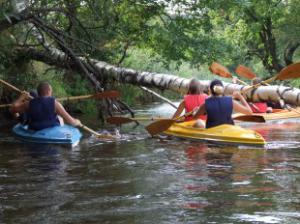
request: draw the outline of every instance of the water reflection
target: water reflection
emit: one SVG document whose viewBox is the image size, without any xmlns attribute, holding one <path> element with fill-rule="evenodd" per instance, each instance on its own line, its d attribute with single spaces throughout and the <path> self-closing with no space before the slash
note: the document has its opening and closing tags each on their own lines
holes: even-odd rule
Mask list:
<svg viewBox="0 0 300 224">
<path fill-rule="evenodd" d="M 106 142 L 86 135 L 79 147 L 72 150 L 55 146 L 33 146 L 7 141 L 0 141 L 0 223 L 165 223 L 288 223 L 300 223 L 300 206 L 299 187 L 300 161 L 299 126 L 289 122 L 288 126 L 275 124 L 271 127 L 266 124 L 255 125 L 245 124 L 249 128 L 260 130 L 268 139 L 269 143 L 267 149 L 211 144 L 204 142 L 196 142 L 173 138 L 159 139 L 149 138 L 143 127 L 130 124 L 122 126 L 120 130 L 120 141 Z"/>
<path fill-rule="evenodd" d="M 256 215 L 258 207 L 260 212 L 274 210 L 278 207 L 286 208 L 287 204 L 281 198 L 289 192 L 294 191 L 297 195 L 298 189 L 294 189 L 295 185 L 289 185 L 289 183 L 296 183 L 293 174 L 298 176 L 299 172 L 292 168 L 289 159 L 290 152 L 255 149 L 247 150 L 234 147 L 226 147 L 220 148 L 212 145 L 191 143 L 177 146 L 172 145 L 171 150 L 175 150 L 177 157 L 171 160 L 179 162 L 174 165 L 177 171 L 181 171 L 183 174 L 178 181 L 181 185 L 182 196 L 180 196 L 181 206 L 179 207 L 192 211 L 196 209 L 199 212 L 206 214 L 203 222 L 209 221 L 219 223 L 225 221 L 231 222 L 233 218 L 236 223 L 242 222 L 257 223 L 277 223 L 283 220 L 293 220 L 292 217 L 285 218 L 281 216 L 279 217 L 267 215 Z M 181 158 L 179 151 L 184 148 L 183 158 Z M 279 175 L 285 177 L 285 182 L 280 181 Z M 206 215 L 210 214 L 213 210 L 215 214 L 209 218 Z M 216 214 L 221 214 L 222 218 L 218 217 Z M 293 213 L 298 217 L 300 213 Z M 289 200 L 294 197 L 290 194 Z"/>
</svg>

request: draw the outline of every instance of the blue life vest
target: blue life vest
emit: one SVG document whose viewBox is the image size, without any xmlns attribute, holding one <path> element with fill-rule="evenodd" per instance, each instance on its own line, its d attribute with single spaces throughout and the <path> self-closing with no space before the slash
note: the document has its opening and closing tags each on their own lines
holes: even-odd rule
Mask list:
<svg viewBox="0 0 300 224">
<path fill-rule="evenodd" d="M 29 128 L 35 130 L 39 130 L 55 126 L 59 126 L 60 124 L 59 120 L 55 111 L 55 98 L 53 97 L 38 97 L 31 100 L 30 99 L 29 106 L 28 114 L 29 120 Z"/>
<path fill-rule="evenodd" d="M 220 97 L 211 97 L 206 99 L 205 104 L 207 115 L 206 128 L 214 127 L 219 125 L 226 124 L 234 124 L 232 117 L 233 107 L 232 97 L 224 96 Z"/>
</svg>

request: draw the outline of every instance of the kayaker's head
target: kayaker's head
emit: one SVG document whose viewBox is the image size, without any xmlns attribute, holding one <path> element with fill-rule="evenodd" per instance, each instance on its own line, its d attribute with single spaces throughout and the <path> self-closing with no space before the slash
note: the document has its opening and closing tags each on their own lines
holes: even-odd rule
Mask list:
<svg viewBox="0 0 300 224">
<path fill-rule="evenodd" d="M 192 78 L 189 84 L 189 86 L 187 94 L 194 95 L 200 94 L 204 92 L 203 91 L 201 87 L 200 82 L 199 83 L 198 79 L 194 78 Z"/>
<path fill-rule="evenodd" d="M 262 79 L 258 77 L 256 77 L 252 79 L 252 85 L 254 85 L 258 84 L 262 82 Z"/>
<path fill-rule="evenodd" d="M 33 90 L 32 89 L 29 93 L 32 98 L 34 98 L 38 97 L 38 95 L 37 91 Z"/>
<path fill-rule="evenodd" d="M 220 80 L 216 79 L 212 81 L 211 82 L 209 88 L 212 95 L 214 96 L 218 96 L 223 95 L 224 89 L 223 83 Z"/>
<path fill-rule="evenodd" d="M 52 94 L 52 89 L 51 85 L 47 82 L 42 82 L 38 85 L 37 90 L 38 96 L 42 97 L 47 96 L 51 96 Z"/>
</svg>

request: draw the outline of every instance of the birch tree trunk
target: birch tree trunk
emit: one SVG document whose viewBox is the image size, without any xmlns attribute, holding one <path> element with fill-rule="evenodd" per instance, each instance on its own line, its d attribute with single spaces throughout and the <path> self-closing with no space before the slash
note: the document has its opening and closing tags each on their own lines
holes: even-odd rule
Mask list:
<svg viewBox="0 0 300 224">
<path fill-rule="evenodd" d="M 144 86 L 161 89 L 162 90 L 168 89 L 180 93 L 186 93 L 188 87 L 189 79 L 176 76 L 169 74 L 165 74 L 142 71 L 138 71 L 131 69 L 119 67 L 100 61 L 94 59 L 90 59 L 90 62 L 92 62 L 97 70 L 96 78 L 100 80 L 110 81 L 114 81 L 140 86 Z M 254 102 L 263 101 L 267 101 L 278 102 L 279 98 L 282 98 L 288 104 L 300 106 L 300 91 L 298 88 L 294 88 L 282 86 L 273 86 L 261 86 L 256 89 L 247 91 L 244 95 L 248 101 Z M 56 66 L 61 68 L 70 69 L 70 68 L 75 71 L 80 72 L 80 68 L 71 60 L 59 51 L 53 51 L 51 55 L 45 51 L 38 51 L 32 48 L 19 49 L 19 55 L 25 55 L 33 60 L 41 61 L 47 64 Z M 233 91 L 242 91 L 247 86 L 223 82 L 225 87 L 225 94 L 229 95 L 233 93 Z M 209 81 L 200 80 L 200 84 L 206 92 L 208 89 Z M 82 58 L 77 58 L 83 63 L 88 63 Z"/>
</svg>

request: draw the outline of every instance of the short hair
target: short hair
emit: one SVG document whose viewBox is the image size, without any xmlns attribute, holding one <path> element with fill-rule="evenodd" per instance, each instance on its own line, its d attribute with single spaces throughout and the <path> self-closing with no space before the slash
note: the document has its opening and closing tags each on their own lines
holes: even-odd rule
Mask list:
<svg viewBox="0 0 300 224">
<path fill-rule="evenodd" d="M 192 78 L 194 79 L 190 79 L 192 80 L 190 81 L 188 90 L 187 94 L 195 95 L 197 94 L 201 94 L 203 92 L 201 88 L 200 82 L 195 78 Z"/>
<path fill-rule="evenodd" d="M 36 98 L 38 97 L 38 94 L 36 90 L 31 90 L 29 93 L 31 97 Z"/>
<path fill-rule="evenodd" d="M 258 77 L 256 77 L 252 79 L 252 85 L 254 85 L 258 84 L 262 82 L 262 79 Z"/>
<path fill-rule="evenodd" d="M 220 95 L 222 94 L 224 89 L 223 89 L 224 87 L 222 81 L 221 81 L 217 79 L 213 79 L 215 80 L 211 81 L 209 88 L 212 95 L 217 96 L 215 95 Z M 220 88 L 218 90 L 214 87 L 218 86 L 222 88 Z"/>
<path fill-rule="evenodd" d="M 38 85 L 37 90 L 37 92 L 39 96 L 45 96 L 50 89 L 51 89 L 51 85 L 47 82 L 42 82 Z"/>
</svg>

